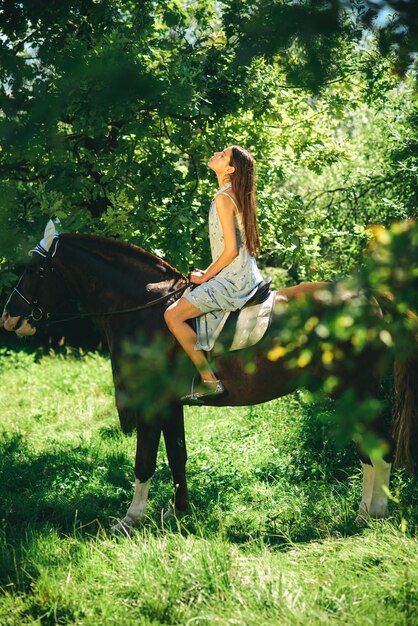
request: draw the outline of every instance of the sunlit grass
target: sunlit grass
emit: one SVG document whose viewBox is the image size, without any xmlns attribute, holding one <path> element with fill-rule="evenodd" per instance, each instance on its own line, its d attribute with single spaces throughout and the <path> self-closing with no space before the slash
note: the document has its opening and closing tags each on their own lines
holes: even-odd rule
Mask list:
<svg viewBox="0 0 418 626">
<path fill-rule="evenodd" d="M 129 539 L 112 537 L 109 530 L 114 520 L 125 513 L 132 494 L 135 437 L 121 435 L 114 406 L 110 363 L 100 355 L 35 357 L 23 354 L 2 355 L 0 362 L 0 421 L 2 433 L 0 459 L 0 536 L 1 624 L 338 624 L 413 624 L 418 622 L 418 564 L 416 537 L 416 481 L 402 473 L 396 474 L 391 487 L 401 503 L 391 503 L 391 520 L 358 529 L 353 522 L 360 494 L 360 472 L 352 445 L 341 451 L 326 437 L 319 413 L 329 408 L 307 406 L 300 397 L 290 397 L 258 407 L 226 409 L 186 408 L 186 429 L 189 459 L 188 474 L 192 505 L 190 513 L 179 522 L 161 526 L 161 512 L 171 498 L 171 478 L 162 444 L 151 491 L 146 523 Z"/>
</svg>

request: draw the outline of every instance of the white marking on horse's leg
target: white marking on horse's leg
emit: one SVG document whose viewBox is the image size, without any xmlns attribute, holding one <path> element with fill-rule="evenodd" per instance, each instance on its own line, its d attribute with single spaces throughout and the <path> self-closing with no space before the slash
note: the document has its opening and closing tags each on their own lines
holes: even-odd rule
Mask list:
<svg viewBox="0 0 418 626">
<path fill-rule="evenodd" d="M 150 485 L 151 479 L 145 482 L 140 482 L 137 478 L 135 481 L 135 492 L 130 506 L 125 517 L 122 521 L 125 524 L 129 526 L 133 526 L 140 522 L 145 517 L 145 513 Z"/>
<path fill-rule="evenodd" d="M 382 459 L 378 459 L 373 462 L 375 472 L 374 474 L 375 478 L 374 479 L 372 499 L 369 512 L 372 517 L 383 518 L 388 516 L 388 500 L 387 495 L 383 489 L 384 486 L 388 489 L 391 470 L 391 464 L 386 462 Z"/>
<path fill-rule="evenodd" d="M 363 470 L 362 496 L 358 512 L 358 518 L 365 519 L 369 516 L 373 493 L 373 489 L 375 477 L 375 468 L 371 465 L 361 462 Z"/>
</svg>

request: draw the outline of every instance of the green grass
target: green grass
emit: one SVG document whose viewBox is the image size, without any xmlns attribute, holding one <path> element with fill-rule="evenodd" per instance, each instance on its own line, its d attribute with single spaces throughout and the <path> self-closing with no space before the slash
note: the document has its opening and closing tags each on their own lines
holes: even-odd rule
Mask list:
<svg viewBox="0 0 418 626">
<path fill-rule="evenodd" d="M 38 356 L 3 351 L 0 356 L 0 491 L 0 586 L 0 623 L 6 625 L 25 624 L 136 625 L 149 624 L 238 625 L 291 624 L 418 625 L 417 480 L 401 472 L 395 473 L 391 486 L 396 501 L 391 502 L 391 519 L 359 530 L 353 522 L 361 491 L 359 465 L 352 445 L 340 451 L 325 435 L 320 414 L 330 407 L 313 407 L 302 400 L 304 395 L 292 396 L 259 407 L 217 410 L 209 408 L 186 409 L 186 428 L 189 458 L 188 473 L 192 505 L 190 513 L 178 523 L 161 526 L 161 513 L 171 497 L 171 477 L 162 445 L 150 495 L 147 522 L 130 538 L 114 538 L 110 533 L 111 524 L 125 513 L 132 496 L 135 438 L 120 434 L 114 403 L 109 361 L 100 355 Z"/>
</svg>

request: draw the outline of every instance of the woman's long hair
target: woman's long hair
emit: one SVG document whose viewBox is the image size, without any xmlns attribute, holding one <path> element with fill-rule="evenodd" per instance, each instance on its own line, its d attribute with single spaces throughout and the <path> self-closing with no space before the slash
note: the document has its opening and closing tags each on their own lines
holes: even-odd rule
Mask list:
<svg viewBox="0 0 418 626">
<path fill-rule="evenodd" d="M 255 162 L 250 152 L 233 144 L 230 164 L 235 170 L 231 177 L 232 189 L 238 201 L 238 204 L 242 213 L 245 233 L 246 245 L 248 250 L 251 255 L 256 256 L 260 251 L 260 243 L 258 227 L 257 223 L 255 185 Z"/>
</svg>

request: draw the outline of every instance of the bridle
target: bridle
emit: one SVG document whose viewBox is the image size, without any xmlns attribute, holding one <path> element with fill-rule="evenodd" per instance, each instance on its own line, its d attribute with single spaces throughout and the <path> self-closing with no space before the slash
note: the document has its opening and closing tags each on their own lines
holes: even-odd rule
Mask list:
<svg viewBox="0 0 418 626">
<path fill-rule="evenodd" d="M 41 282 L 43 281 L 51 259 L 55 255 L 58 244 L 58 240 L 57 236 L 47 252 L 41 244 L 37 244 L 32 252 L 35 252 L 45 259 L 44 260 L 39 267 L 36 276 L 35 280 L 34 295 L 30 301 L 18 288 L 23 276 L 22 276 L 17 285 L 12 291 L 12 293 L 9 299 L 10 300 L 14 292 L 27 304 L 32 308 L 31 312 L 27 315 L 22 317 L 30 323 L 31 319 L 35 324 L 39 324 L 43 320 L 49 320 L 51 316 L 51 313 L 45 312 L 40 306 L 37 299 Z M 7 308 L 8 301 L 6 305 Z"/>
<path fill-rule="evenodd" d="M 12 292 L 17 294 L 24 302 L 33 307 L 29 315 L 23 316 L 29 323 L 31 319 L 36 323 L 41 322 L 44 318 L 48 320 L 51 316 L 51 313 L 47 312 L 45 313 L 34 298 L 32 301 L 29 300 L 15 287 Z"/>
<path fill-rule="evenodd" d="M 50 324 L 63 322 L 86 317 L 102 317 L 129 313 L 141 311 L 166 301 L 172 297 L 183 292 L 191 285 L 190 281 L 186 277 L 182 276 L 186 281 L 186 284 L 175 290 L 156 299 L 144 304 L 118 310 L 102 312 L 88 312 L 71 314 L 65 313 L 52 313 L 45 311 L 39 304 L 38 297 L 40 286 L 50 265 L 51 259 L 55 255 L 58 245 L 59 237 L 55 237 L 53 243 L 47 251 L 41 244 L 37 244 L 33 251 L 39 254 L 44 260 L 38 268 L 35 280 L 34 294 L 31 300 L 26 297 L 18 288 L 20 283 L 20 279 L 18 285 L 14 288 L 10 297 L 15 293 L 27 304 L 32 307 L 31 311 L 27 316 L 21 316 L 30 323 L 31 319 L 35 325 L 39 325 L 43 321 L 49 321 L 52 316 L 68 316 L 66 318 L 50 322 Z M 53 267 L 51 271 L 56 271 Z M 61 278 L 66 282 L 63 277 Z"/>
</svg>

